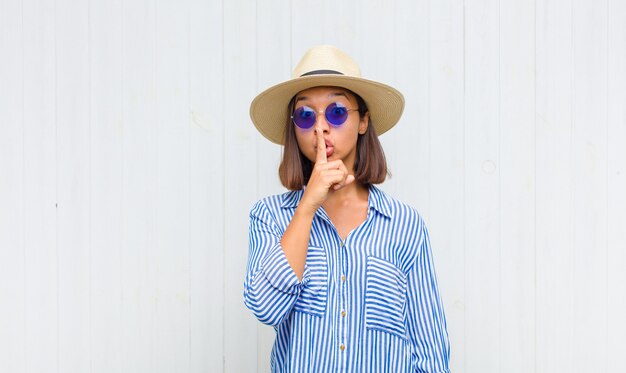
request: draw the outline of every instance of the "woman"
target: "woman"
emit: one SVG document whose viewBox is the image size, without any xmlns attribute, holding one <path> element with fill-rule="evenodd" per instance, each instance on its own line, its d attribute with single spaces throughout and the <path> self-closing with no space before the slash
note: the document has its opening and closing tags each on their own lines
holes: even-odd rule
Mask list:
<svg viewBox="0 0 626 373">
<path fill-rule="evenodd" d="M 387 174 L 387 166 L 378 136 L 397 124 L 403 110 L 404 100 L 400 92 L 384 84 L 361 78 L 359 67 L 349 56 L 332 46 L 318 46 L 309 50 L 295 68 L 292 79 L 269 88 L 257 96 L 251 104 L 251 117 L 258 130 L 271 141 L 285 146 L 279 171 L 281 182 L 290 192 L 262 199 L 255 204 L 250 214 L 250 249 L 244 293 L 245 303 L 260 321 L 274 327 L 277 333 L 271 357 L 272 372 L 448 372 L 449 346 L 444 313 L 437 286 L 426 227 L 420 215 L 412 208 L 390 197 L 373 185 L 383 182 Z"/>
</svg>

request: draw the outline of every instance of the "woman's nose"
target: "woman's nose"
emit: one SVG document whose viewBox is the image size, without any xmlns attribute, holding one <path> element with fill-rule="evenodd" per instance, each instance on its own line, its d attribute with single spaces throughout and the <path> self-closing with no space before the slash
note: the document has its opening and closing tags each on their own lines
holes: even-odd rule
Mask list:
<svg viewBox="0 0 626 373">
<path fill-rule="evenodd" d="M 315 129 L 316 133 L 318 131 L 322 131 L 322 133 L 327 133 L 330 127 L 323 112 L 318 112 L 316 118 Z"/>
</svg>

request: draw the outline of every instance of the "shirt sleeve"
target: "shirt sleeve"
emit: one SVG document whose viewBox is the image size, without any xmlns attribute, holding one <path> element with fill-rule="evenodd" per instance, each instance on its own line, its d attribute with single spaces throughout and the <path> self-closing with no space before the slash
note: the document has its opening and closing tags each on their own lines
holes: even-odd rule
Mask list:
<svg viewBox="0 0 626 373">
<path fill-rule="evenodd" d="M 420 221 L 421 228 L 420 239 L 418 240 L 417 257 L 407 279 L 407 303 L 408 325 L 414 372 L 425 373 L 438 373 L 449 372 L 449 343 L 445 315 L 442 302 L 439 294 L 437 280 L 433 263 L 428 233 L 424 223 Z"/>
<path fill-rule="evenodd" d="M 252 209 L 250 215 L 249 242 L 249 253 L 246 277 L 244 283 L 244 303 L 261 322 L 273 326 L 279 325 L 290 312 L 298 298 L 301 290 L 311 278 L 306 264 L 302 280 L 299 280 L 285 257 L 280 241 L 282 234 L 272 217 L 267 207 L 263 202 L 259 200 Z"/>
</svg>

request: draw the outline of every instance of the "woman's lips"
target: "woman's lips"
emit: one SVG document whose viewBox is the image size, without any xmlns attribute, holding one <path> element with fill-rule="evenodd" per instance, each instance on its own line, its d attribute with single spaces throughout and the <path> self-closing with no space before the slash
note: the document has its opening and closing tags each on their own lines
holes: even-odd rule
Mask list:
<svg viewBox="0 0 626 373">
<path fill-rule="evenodd" d="M 331 156 L 334 152 L 334 148 L 332 146 L 328 145 L 326 147 L 326 154 L 327 158 Z"/>
<path fill-rule="evenodd" d="M 327 158 L 331 156 L 334 152 L 334 147 L 330 141 L 328 140 L 325 141 L 326 151 L 326 156 Z M 315 148 L 317 152 L 317 143 L 314 144 L 314 150 Z"/>
</svg>

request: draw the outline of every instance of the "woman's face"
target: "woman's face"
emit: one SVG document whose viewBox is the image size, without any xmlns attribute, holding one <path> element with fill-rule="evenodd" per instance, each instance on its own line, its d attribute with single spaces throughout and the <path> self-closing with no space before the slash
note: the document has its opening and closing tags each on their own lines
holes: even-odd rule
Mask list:
<svg viewBox="0 0 626 373">
<path fill-rule="evenodd" d="M 300 92 L 296 95 L 294 111 L 303 106 L 309 107 L 316 112 L 316 120 L 314 126 L 308 129 L 303 129 L 291 123 L 295 128 L 295 132 L 298 145 L 301 151 L 310 161 L 315 162 L 317 149 L 317 131 L 322 133 L 326 143 L 326 156 L 329 161 L 341 159 L 348 170 L 353 170 L 356 157 L 356 147 L 358 135 L 366 132 L 369 120 L 369 112 L 361 119 L 358 112 L 358 104 L 355 96 L 346 89 L 334 87 L 314 87 Z M 328 122 L 324 114 L 327 108 L 334 103 L 349 109 L 347 119 L 343 124 L 335 125 Z"/>
</svg>

